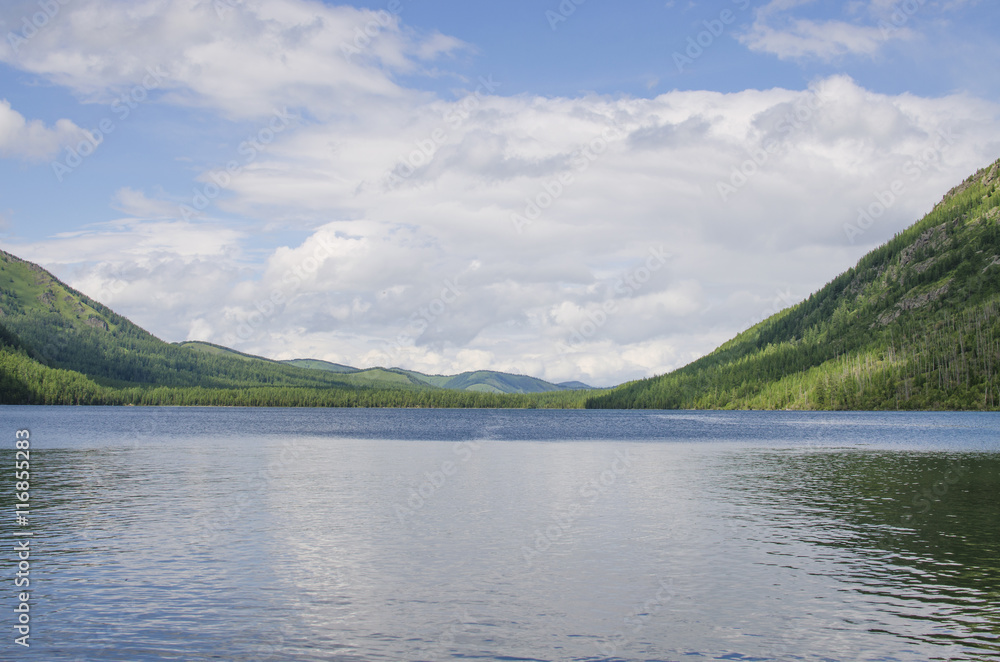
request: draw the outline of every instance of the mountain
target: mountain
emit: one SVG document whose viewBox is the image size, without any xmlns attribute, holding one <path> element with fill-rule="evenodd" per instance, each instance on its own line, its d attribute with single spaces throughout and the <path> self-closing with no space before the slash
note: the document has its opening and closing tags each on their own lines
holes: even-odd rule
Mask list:
<svg viewBox="0 0 1000 662">
<path fill-rule="evenodd" d="M 570 381 L 557 384 L 560 388 L 568 390 L 599 390 L 596 388 L 588 385 L 582 382 L 578 381 Z"/>
<path fill-rule="evenodd" d="M 399 369 L 376 368 L 363 370 L 317 360 L 275 361 L 206 342 L 167 343 L 62 282 L 37 265 L 0 250 L 0 403 L 147 404 L 226 404 L 292 406 L 445 406 L 468 407 L 581 406 L 585 394 L 562 394 L 563 388 L 532 378 L 484 372 L 480 381 L 456 377 L 433 377 Z M 533 400 L 518 395 L 529 393 L 539 393 Z"/>
<path fill-rule="evenodd" d="M 467 372 L 452 376 L 428 375 L 412 371 L 403 371 L 415 378 L 438 387 L 457 390 L 490 393 L 542 393 L 566 390 L 590 390 L 591 387 L 576 381 L 577 386 L 550 383 L 534 377 L 484 370 Z"/>
<path fill-rule="evenodd" d="M 137 385 L 225 387 L 263 385 L 317 387 L 346 384 L 334 376 L 272 362 L 222 348 L 214 354 L 192 351 L 188 348 L 164 342 L 103 305 L 66 285 L 37 265 L 0 250 L 0 322 L 19 342 L 26 356 L 48 367 L 78 372 L 99 384 L 118 387 Z"/>
<path fill-rule="evenodd" d="M 590 408 L 919 409 L 998 409 L 1000 402 L 1000 196 L 997 192 L 1000 160 L 955 186 L 925 218 L 862 258 L 855 267 L 842 274 L 806 300 L 776 314 L 728 341 L 709 355 L 666 375 L 626 384 L 587 400 Z"/>
<path fill-rule="evenodd" d="M 326 361 L 313 359 L 293 359 L 281 361 L 284 363 L 298 367 L 311 369 L 324 370 L 337 373 L 352 373 L 361 371 L 360 369 Z"/>
<path fill-rule="evenodd" d="M 426 385 L 431 387 L 474 392 L 511 394 L 542 393 L 565 390 L 591 390 L 591 387 L 581 382 L 572 382 L 556 385 L 534 377 L 490 371 L 465 372 L 458 375 L 429 375 L 415 371 L 396 368 L 376 368 L 362 369 L 316 359 L 291 359 L 277 362 L 300 368 L 325 371 L 340 374 L 344 383 L 391 386 L 401 384 L 416 386 Z M 247 359 L 268 360 L 210 343 L 198 341 L 179 342 L 179 346 L 213 355 L 226 354 Z"/>
</svg>

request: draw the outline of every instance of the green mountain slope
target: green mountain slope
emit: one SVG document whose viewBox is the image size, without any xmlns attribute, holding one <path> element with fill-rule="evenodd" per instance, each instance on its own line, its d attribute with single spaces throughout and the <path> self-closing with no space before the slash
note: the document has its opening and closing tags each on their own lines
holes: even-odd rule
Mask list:
<svg viewBox="0 0 1000 662">
<path fill-rule="evenodd" d="M 439 388 L 475 392 L 498 393 L 542 393 L 569 390 L 591 390 L 593 388 L 581 382 L 569 382 L 557 385 L 534 377 L 485 370 L 462 373 L 458 375 L 432 375 L 398 368 L 384 369 L 380 368 L 364 370 L 326 361 L 310 359 L 295 359 L 281 362 L 295 366 L 342 373 L 356 373 L 357 377 L 351 379 L 372 381 L 373 377 L 366 374 L 375 372 L 392 381 L 398 381 L 398 377 L 390 377 L 384 373 L 395 375 L 406 375 L 413 384 L 425 384 Z M 196 343 L 185 343 L 190 346 Z"/>
<path fill-rule="evenodd" d="M 311 369 L 324 370 L 337 373 L 350 373 L 359 372 L 360 369 L 326 361 L 314 359 L 292 359 L 281 362 L 298 367 Z"/>
<path fill-rule="evenodd" d="M 997 190 L 1000 160 L 954 187 L 926 217 L 861 259 L 859 263 L 802 302 L 759 323 L 692 364 L 662 376 L 626 384 L 588 400 L 589 408 L 995 409 L 1000 408 L 1000 314 L 1000 195 Z"/>
<path fill-rule="evenodd" d="M 570 381 L 557 384 L 560 388 L 567 390 L 595 390 L 595 387 L 592 387 L 582 382 L 578 381 Z"/>
<path fill-rule="evenodd" d="M 589 390 L 590 386 L 577 382 L 578 386 L 572 385 L 568 386 L 553 384 L 534 377 L 485 370 L 467 372 L 456 375 L 428 375 L 413 371 L 403 371 L 405 373 L 420 381 L 442 388 L 465 391 L 491 393 L 543 393 L 570 390 Z"/>
<path fill-rule="evenodd" d="M 201 341 L 183 341 L 185 342 L 174 343 L 174 345 L 211 356 L 226 356 L 251 361 L 255 360 L 266 361 L 271 361 L 264 357 L 253 355 L 212 343 Z"/>
<path fill-rule="evenodd" d="M 270 385 L 313 387 L 347 385 L 335 375 L 297 368 L 229 351 L 210 354 L 163 342 L 108 308 L 66 285 L 38 266 L 0 251 L 0 323 L 20 340 L 29 357 L 49 367 L 79 372 L 100 384 L 112 386 L 145 385 L 223 387 Z"/>
<path fill-rule="evenodd" d="M 490 371 L 478 371 L 462 373 L 458 375 L 429 375 L 415 371 L 396 368 L 379 368 L 361 369 L 316 359 L 293 359 L 276 362 L 300 368 L 325 371 L 341 375 L 340 380 L 346 384 L 387 388 L 408 387 L 427 387 L 474 392 L 505 394 L 541 393 L 568 390 L 591 390 L 589 386 L 580 382 L 572 382 L 562 385 L 556 385 L 534 377 Z M 210 343 L 198 341 L 179 342 L 179 346 L 215 356 L 227 355 L 245 359 L 270 360 L 250 355 Z"/>
<path fill-rule="evenodd" d="M 404 370 L 378 368 L 363 370 L 317 360 L 276 361 L 205 342 L 165 343 L 103 305 L 70 288 L 42 268 L 0 250 L 0 404 L 184 404 L 273 406 L 581 407 L 586 393 L 555 393 L 530 399 L 511 394 L 558 390 L 556 386 L 528 389 L 517 385 L 519 378 L 510 380 L 507 391 L 459 387 L 461 392 L 435 383 L 436 378 Z"/>
</svg>

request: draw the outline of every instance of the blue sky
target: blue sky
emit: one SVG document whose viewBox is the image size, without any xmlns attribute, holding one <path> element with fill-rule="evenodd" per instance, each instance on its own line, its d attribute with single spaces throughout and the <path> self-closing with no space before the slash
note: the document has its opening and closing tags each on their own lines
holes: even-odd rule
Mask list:
<svg viewBox="0 0 1000 662">
<path fill-rule="evenodd" d="M 999 12 L 994 4 L 974 0 L 702 2 L 542 2 L 473 3 L 390 0 L 344 5 L 313 0 L 16 0 L 0 10 L 0 247 L 40 264 L 168 341 L 203 339 L 278 358 L 315 357 L 359 366 L 392 364 L 441 374 L 486 367 L 606 386 L 680 367 L 759 319 L 802 298 L 926 212 L 955 183 L 1000 156 Z M 890 201 L 882 195 L 895 182 L 904 189 Z"/>
</svg>

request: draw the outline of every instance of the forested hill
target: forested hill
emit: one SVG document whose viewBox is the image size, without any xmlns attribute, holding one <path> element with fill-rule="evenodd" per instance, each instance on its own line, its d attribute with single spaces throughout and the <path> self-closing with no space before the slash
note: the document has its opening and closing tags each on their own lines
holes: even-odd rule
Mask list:
<svg viewBox="0 0 1000 662">
<path fill-rule="evenodd" d="M 492 407 L 581 406 L 586 394 L 569 392 L 573 386 L 554 385 L 532 378 L 484 371 L 451 377 L 435 377 L 398 369 L 374 368 L 363 370 L 320 361 L 276 361 L 205 343 L 193 342 L 174 344 L 164 342 L 103 305 L 68 286 L 37 265 L 0 250 L 0 404 L 153 404 L 283 406 Z"/>
<path fill-rule="evenodd" d="M 46 366 L 78 372 L 99 383 L 112 386 L 145 385 L 223 387 L 251 385 L 319 386 L 341 384 L 334 376 L 263 360 L 241 360 L 227 356 L 210 356 L 164 342 L 103 305 L 66 285 L 40 267 L 0 250 L 0 323 L 28 357 Z"/>
<path fill-rule="evenodd" d="M 954 187 L 926 217 L 861 259 L 858 264 L 803 301 L 746 330 L 710 354 L 672 373 L 624 385 L 588 400 L 588 408 L 923 409 L 1000 409 L 1000 264 L 1000 195 L 997 190 L 1000 160 Z"/>
</svg>

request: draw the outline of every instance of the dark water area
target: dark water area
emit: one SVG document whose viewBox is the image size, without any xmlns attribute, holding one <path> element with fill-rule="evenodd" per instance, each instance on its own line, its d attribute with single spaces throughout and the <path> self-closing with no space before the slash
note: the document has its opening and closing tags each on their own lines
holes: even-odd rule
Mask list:
<svg viewBox="0 0 1000 662">
<path fill-rule="evenodd" d="M 237 661 L 402 660 L 988 660 L 1000 658 L 1000 415 L 975 413 L 670 412 L 1 407 L 0 507 L 0 660 L 233 660 Z M 30 514 L 25 525 L 16 522 L 14 437 L 18 429 L 30 429 Z M 15 644 L 19 591 L 30 590 L 30 648 Z M 17 543 L 31 532 L 30 588 L 16 588 Z"/>
</svg>

